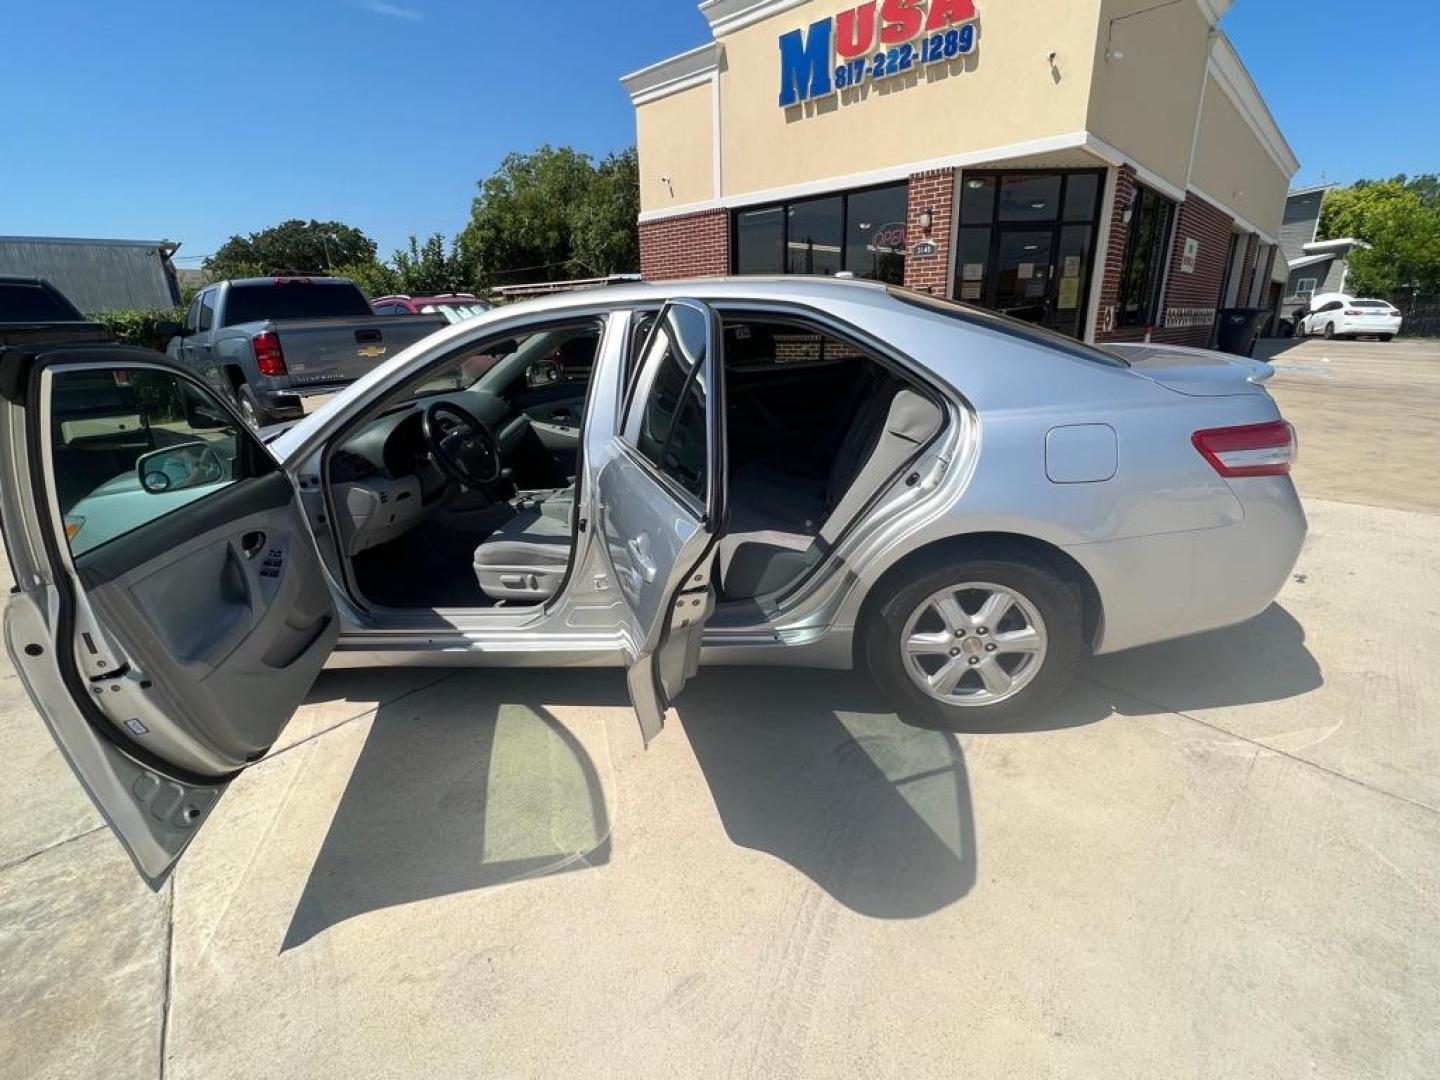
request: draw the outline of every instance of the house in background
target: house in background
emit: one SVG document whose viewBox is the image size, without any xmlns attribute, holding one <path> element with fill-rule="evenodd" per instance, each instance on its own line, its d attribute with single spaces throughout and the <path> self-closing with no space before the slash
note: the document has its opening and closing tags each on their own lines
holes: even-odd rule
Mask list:
<svg viewBox="0 0 1440 1080">
<path fill-rule="evenodd" d="M 1289 275 L 1281 303 L 1282 315 L 1308 303 L 1313 295 L 1344 291 L 1348 272 L 1348 259 L 1353 250 L 1370 246 L 1363 241 L 1353 238 L 1317 241 L 1318 227 L 1325 196 L 1336 185 L 1320 185 L 1289 191 L 1280 234 L 1282 256 L 1287 260 Z"/>
<path fill-rule="evenodd" d="M 176 242 L 44 237 L 0 236 L 0 273 L 40 277 L 49 280 L 84 313 L 93 314 L 126 309 L 172 308 L 180 304 L 180 288 L 171 258 L 180 245 Z"/>
</svg>

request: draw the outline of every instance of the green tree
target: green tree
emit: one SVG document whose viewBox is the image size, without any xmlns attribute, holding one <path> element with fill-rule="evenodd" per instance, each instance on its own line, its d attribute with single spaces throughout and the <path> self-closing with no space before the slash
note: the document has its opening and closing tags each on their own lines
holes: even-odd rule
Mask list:
<svg viewBox="0 0 1440 1080">
<path fill-rule="evenodd" d="M 216 278 L 231 278 L 256 275 L 283 274 L 327 274 L 343 267 L 370 263 L 376 259 L 376 244 L 361 231 L 338 222 L 290 219 L 276 226 L 251 233 L 247 236 L 234 235 L 205 261 L 205 269 Z"/>
<path fill-rule="evenodd" d="M 570 148 L 543 146 L 529 154 L 511 153 L 492 176 L 480 183 L 470 221 L 459 238 L 458 253 L 477 287 L 558 280 L 579 276 L 596 276 L 638 270 L 638 185 L 634 150 L 607 157 L 598 167 L 590 156 Z"/>
<path fill-rule="evenodd" d="M 373 258 L 369 261 L 338 266 L 334 270 L 334 275 L 353 280 L 370 299 L 403 291 L 400 287 L 398 275 L 394 269 L 377 259 Z"/>
<path fill-rule="evenodd" d="M 1366 241 L 1371 247 L 1352 252 L 1347 290 L 1358 295 L 1388 297 L 1400 294 L 1433 295 L 1440 291 L 1440 180 L 1433 174 L 1408 179 L 1403 175 L 1384 181 L 1363 180 L 1326 196 L 1318 232 L 1322 239 L 1354 237 Z"/>
<path fill-rule="evenodd" d="M 461 251 L 458 239 L 451 241 L 448 247 L 442 234 L 434 233 L 421 244 L 413 233 L 409 239 L 408 250 L 399 250 L 394 253 L 392 260 L 399 291 L 411 295 L 432 295 L 440 293 L 469 291 L 471 284 L 471 270 Z"/>
</svg>

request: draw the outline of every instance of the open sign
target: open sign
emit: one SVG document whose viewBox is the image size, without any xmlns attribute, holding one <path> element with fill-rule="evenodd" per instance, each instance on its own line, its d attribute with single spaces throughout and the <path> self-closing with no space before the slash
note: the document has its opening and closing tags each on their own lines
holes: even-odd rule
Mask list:
<svg viewBox="0 0 1440 1080">
<path fill-rule="evenodd" d="M 892 222 L 877 227 L 873 233 L 868 246 L 871 250 L 882 253 L 903 253 L 906 246 L 906 225 L 902 222 Z"/>
</svg>

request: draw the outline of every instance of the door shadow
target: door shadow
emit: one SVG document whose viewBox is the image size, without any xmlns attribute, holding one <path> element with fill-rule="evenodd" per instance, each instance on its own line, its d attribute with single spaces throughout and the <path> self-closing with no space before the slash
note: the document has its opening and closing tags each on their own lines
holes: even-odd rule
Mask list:
<svg viewBox="0 0 1440 1080">
<path fill-rule="evenodd" d="M 624 690 L 617 673 L 565 673 L 559 695 L 551 692 L 556 673 L 466 672 L 379 706 L 287 930 L 281 951 L 298 946 L 332 925 L 372 910 L 607 863 L 610 855 L 610 825 L 601 778 L 585 746 L 544 705 L 576 700 L 595 703 Z M 345 675 L 330 678 L 332 690 L 343 696 Z"/>
<path fill-rule="evenodd" d="M 285 935 L 282 952 L 342 921 L 389 906 L 606 864 L 612 851 L 603 780 L 583 743 L 549 711 L 557 705 L 629 707 L 621 672 L 601 669 L 463 671 L 382 704 L 377 711 Z M 862 674 L 785 668 L 707 668 L 688 686 L 672 714 L 688 739 L 729 841 L 786 862 L 850 910 L 876 919 L 923 917 L 965 897 L 977 880 L 976 828 L 965 756 L 956 735 L 903 722 Z M 1304 693 L 1324 683 L 1298 621 L 1275 605 L 1243 626 L 1090 660 L 1063 700 L 1005 733 L 1044 732 L 1090 724 L 1116 714 L 1128 717 L 1276 700 Z M 357 700 L 377 694 L 374 672 L 327 676 L 326 691 L 341 698 L 354 678 Z M 642 759 L 633 782 L 654 782 Z"/>
<path fill-rule="evenodd" d="M 875 918 L 911 918 L 935 912 L 968 894 L 976 879 L 975 829 L 964 755 L 954 734 L 908 727 L 895 719 L 866 678 L 851 673 L 758 668 L 703 670 L 675 706 L 710 790 L 727 837 L 736 844 L 768 853 L 794 867 L 852 911 Z"/>
</svg>

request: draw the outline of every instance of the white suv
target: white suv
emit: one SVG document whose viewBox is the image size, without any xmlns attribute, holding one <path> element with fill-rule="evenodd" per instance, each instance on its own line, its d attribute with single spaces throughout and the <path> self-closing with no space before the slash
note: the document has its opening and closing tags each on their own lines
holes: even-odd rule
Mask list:
<svg viewBox="0 0 1440 1080">
<path fill-rule="evenodd" d="M 1328 339 L 1369 335 L 1377 336 L 1383 341 L 1389 341 L 1399 333 L 1402 323 L 1401 313 L 1392 305 L 1381 299 L 1353 298 L 1343 294 L 1333 293 L 1320 295 L 1312 298 L 1309 312 L 1301 320 L 1298 333 L 1302 336 L 1322 335 Z"/>
</svg>

